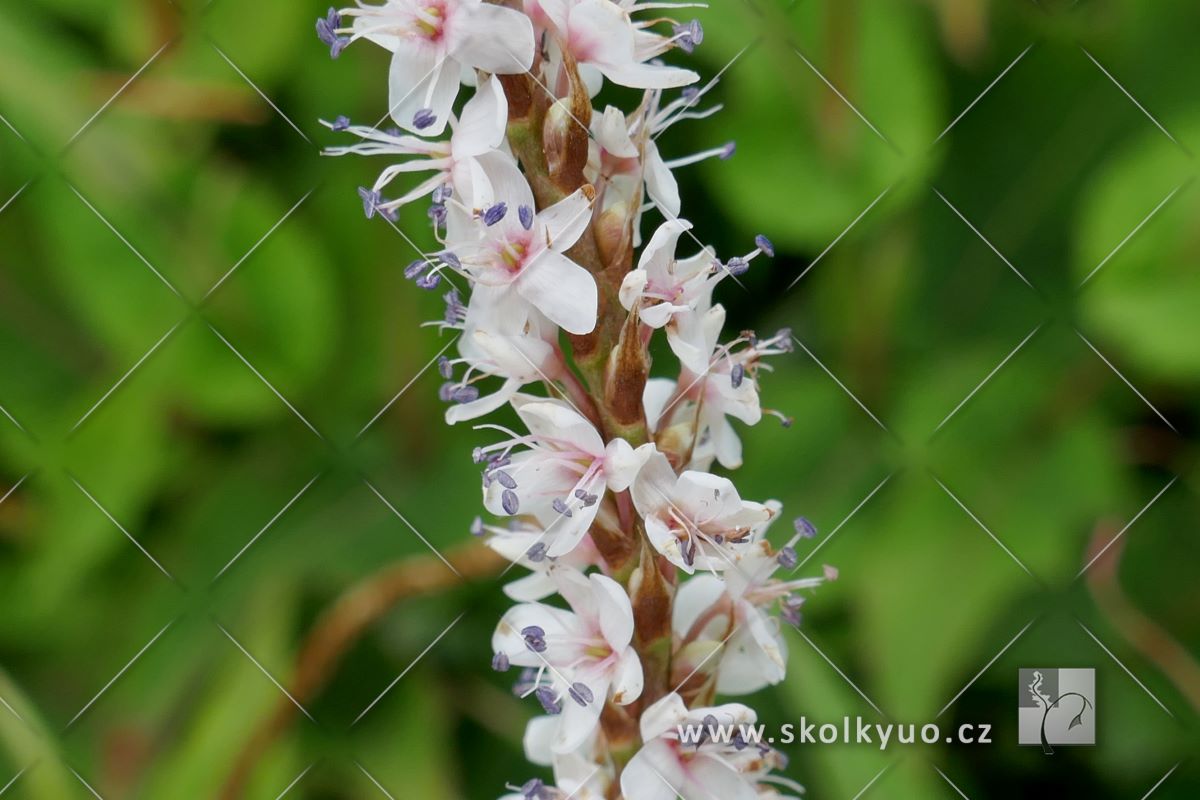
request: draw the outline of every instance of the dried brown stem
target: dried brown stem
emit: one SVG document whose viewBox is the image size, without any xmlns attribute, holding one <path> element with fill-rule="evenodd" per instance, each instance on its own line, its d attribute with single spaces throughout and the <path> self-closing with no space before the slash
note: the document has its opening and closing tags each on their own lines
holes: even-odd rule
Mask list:
<svg viewBox="0 0 1200 800">
<path fill-rule="evenodd" d="M 454 588 L 466 582 L 497 574 L 506 562 L 479 541 L 473 541 L 446 552 L 446 559 L 458 573 L 451 572 L 435 555 L 419 556 L 394 563 L 352 587 L 328 608 L 305 638 L 288 691 L 302 705 L 320 692 L 335 671 L 342 657 L 372 623 L 407 598 L 432 594 Z M 298 709 L 289 699 L 281 698 L 272 714 L 262 721 L 240 753 L 219 796 L 225 800 L 235 800 L 244 796 L 247 782 L 261 757 L 294 720 Z"/>
</svg>

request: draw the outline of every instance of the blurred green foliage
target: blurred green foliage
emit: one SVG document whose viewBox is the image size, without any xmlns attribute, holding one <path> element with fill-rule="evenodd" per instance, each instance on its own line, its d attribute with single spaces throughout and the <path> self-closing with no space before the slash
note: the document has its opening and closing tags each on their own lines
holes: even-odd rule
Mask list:
<svg viewBox="0 0 1200 800">
<path fill-rule="evenodd" d="M 791 774 L 817 798 L 852 798 L 887 766 L 863 797 L 958 797 L 1058 796 L 1140 797 L 1197 747 L 1195 687 L 1173 677 L 1077 575 L 1098 542 L 1121 533 L 1119 581 L 1131 604 L 1200 659 L 1196 443 L 1200 374 L 1200 197 L 1194 184 L 1200 125 L 1195 103 L 1200 15 L 1193 2 L 719 1 L 698 13 L 709 35 L 696 56 L 725 113 L 669 131 L 663 148 L 683 155 L 736 137 L 737 157 L 681 171 L 686 215 L 723 254 L 741 252 L 758 231 L 775 239 L 780 257 L 721 290 L 735 328 L 792 326 L 802 346 L 766 379 L 763 402 L 797 418 L 786 433 L 767 422 L 745 433 L 746 465 L 736 478 L 747 497 L 777 497 L 821 527 L 809 569 L 836 563 L 843 577 L 814 597 L 784 685 L 751 700 L 771 722 L 882 713 L 898 721 L 992 722 L 996 745 L 879 751 L 859 746 L 793 748 Z M 375 120 L 385 106 L 386 55 L 361 45 L 331 63 L 311 34 L 319 7 L 276 0 L 47 0 L 0 17 L 0 407 L 0 786 L 4 796 L 37 798 L 118 797 L 213 797 L 257 725 L 291 677 L 301 638 L 331 601 L 385 565 L 462 541 L 477 504 L 470 448 L 483 434 L 442 427 L 431 360 L 449 341 L 418 323 L 440 316 L 439 299 L 404 284 L 400 269 L 430 242 L 422 209 L 407 209 L 397 229 L 364 220 L 354 192 L 381 164 L 319 158 L 322 116 Z M 368 630 L 327 686 L 257 763 L 249 797 L 295 796 L 321 798 L 399 798 L 487 798 L 528 777 L 519 738 L 530 709 L 488 670 L 488 636 L 504 604 L 497 579 L 400 604 Z M 1099 745 L 1055 754 L 1015 747 L 1016 668 L 1031 665 L 1098 668 Z M 1195 798 L 1200 778 L 1190 761 L 1154 791 L 1155 798 Z"/>
</svg>

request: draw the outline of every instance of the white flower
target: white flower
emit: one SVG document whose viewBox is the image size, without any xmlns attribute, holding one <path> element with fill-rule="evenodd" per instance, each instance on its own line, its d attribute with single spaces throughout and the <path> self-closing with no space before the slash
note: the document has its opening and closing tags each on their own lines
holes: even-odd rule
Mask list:
<svg viewBox="0 0 1200 800">
<path fill-rule="evenodd" d="M 530 303 L 557 325 L 570 333 L 587 334 L 596 327 L 599 294 L 592 274 L 564 254 L 588 228 L 592 218 L 590 192 L 581 189 L 548 208 L 535 213 L 532 193 L 526 181 L 522 180 L 497 191 L 498 202 L 478 215 L 470 227 L 460 233 L 449 227 L 452 250 L 442 257 L 478 285 L 506 290 L 497 294 L 494 301 L 499 304 Z"/>
<path fill-rule="evenodd" d="M 770 366 L 762 361 L 763 357 L 792 352 L 791 332 L 785 328 L 766 340 L 746 335 L 719 347 L 714 344 L 724 323 L 725 311 L 718 303 L 701 318 L 700 323 L 707 347 L 711 341 L 714 351 L 705 370 L 697 374 L 684 367 L 678 381 L 667 379 L 651 379 L 644 390 L 643 399 L 649 427 L 660 441 L 666 436 L 695 443 L 689 462 L 690 469 L 706 470 L 714 457 L 724 467 L 734 469 L 742 465 L 742 445 L 730 417 L 749 425 L 758 424 L 765 412 L 777 417 L 788 427 L 792 421 L 780 412 L 761 408 L 756 374 L 761 370 L 770 370 Z"/>
<path fill-rule="evenodd" d="M 784 680 L 788 650 L 778 620 L 767 613 L 776 603 L 783 618 L 797 626 L 800 621 L 799 610 L 805 599 L 796 592 L 814 588 L 836 577 L 836 570 L 826 567 L 824 576 L 781 580 L 773 576 L 780 566 L 795 567 L 796 556 L 791 543 L 775 554 L 766 541 L 755 541 L 736 557 L 734 564 L 722 574 L 723 580 L 707 575 L 698 575 L 682 585 L 677 593 L 673 613 L 673 630 L 685 642 L 704 640 L 725 643 L 717 669 L 717 692 L 741 696 Z"/>
<path fill-rule="evenodd" d="M 607 490 L 625 491 L 653 451 L 653 445 L 644 445 L 635 450 L 623 439 L 615 439 L 606 445 L 592 423 L 566 402 L 518 394 L 510 401 L 529 431 L 528 435 L 511 434 L 511 439 L 480 449 L 476 458 L 489 461 L 485 471 L 484 502 L 490 513 L 501 515 L 532 514 L 554 537 L 548 540 L 547 556 L 556 557 L 569 553 L 586 534 L 598 512 Z M 518 446 L 529 448 L 514 453 Z"/>
<path fill-rule="evenodd" d="M 729 159 L 735 152 L 734 142 L 686 156 L 666 161 L 659 151 L 656 140 L 672 124 L 685 119 L 703 119 L 720 110 L 720 105 L 701 111 L 690 111 L 698 102 L 701 94 L 688 88 L 683 95 L 663 106 L 661 90 L 649 91 L 638 111 L 628 117 L 615 107 L 608 105 L 603 115 L 594 116 L 592 146 L 589 155 L 589 174 L 594 184 L 607 186 L 605 199 L 608 204 L 622 201 L 638 210 L 632 226 L 636 234 L 640 232 L 641 213 L 657 206 L 669 220 L 677 217 L 681 209 L 678 184 L 671 170 L 714 157 Z M 648 194 L 653 204 L 645 203 L 643 194 Z"/>
<path fill-rule="evenodd" d="M 627 310 L 637 310 L 643 323 L 653 328 L 665 328 L 670 346 L 685 368 L 698 376 L 707 370 L 725 315 L 710 316 L 713 287 L 726 276 L 744 274 L 753 258 L 772 251 L 770 242 L 760 235 L 756 241 L 758 246 L 746 255 L 722 264 L 710 248 L 704 248 L 694 255 L 684 259 L 676 258 L 679 237 L 692 228 L 690 222 L 671 218 L 657 229 L 643 251 L 637 268 L 625 276 L 618 296 Z"/>
<path fill-rule="evenodd" d="M 750 540 L 756 528 L 769 521 L 773 515 L 771 508 L 763 504 L 742 500 L 732 482 L 725 478 L 708 473 L 688 471 L 676 476 L 665 456 L 655 452 L 638 474 L 631 491 L 635 507 L 644 520 L 646 535 L 656 550 L 674 564 L 690 574 L 697 570 L 722 571 L 732 564 L 739 547 Z"/>
<path fill-rule="evenodd" d="M 477 69 L 496 74 L 525 73 L 532 65 L 535 47 L 532 23 L 523 13 L 479 0 L 388 0 L 382 5 L 365 5 L 341 10 L 318 22 L 318 33 L 336 54 L 349 42 L 363 37 L 393 52 L 389 76 L 389 105 L 392 118 L 404 129 L 436 137 L 445 129 L 465 69 Z M 349 28 L 342 27 L 341 16 L 354 18 Z"/>
<path fill-rule="evenodd" d="M 518 168 L 512 157 L 504 148 L 508 112 L 506 98 L 498 79 L 490 77 L 480 84 L 474 96 L 464 106 L 461 118 L 450 117 L 451 136 L 445 141 L 432 141 L 394 131 L 382 131 L 372 127 L 351 125 L 344 119 L 325 124 L 335 131 L 346 131 L 363 139 L 359 144 L 326 148 L 323 153 L 334 157 L 348 154 L 409 156 L 413 159 L 394 164 L 383 170 L 369 191 L 374 203 L 369 211 L 392 212 L 404 205 L 431 194 L 440 199 L 437 190 L 449 186 L 453 195 L 472 208 L 494 204 L 493 182 L 505 184 L 519 178 Z M 382 193 L 399 175 L 428 171 L 435 173 L 398 198 L 386 200 Z"/>
<path fill-rule="evenodd" d="M 643 30 L 631 20 L 628 12 L 608 0 L 525 0 L 530 15 L 555 33 L 555 42 L 567 49 L 581 68 L 580 72 L 594 94 L 600 87 L 599 75 L 621 86 L 646 89 L 681 87 L 695 82 L 700 78 L 694 71 L 658 64 L 645 63 L 673 47 L 672 39 Z"/>
<path fill-rule="evenodd" d="M 760 800 L 756 781 L 776 760 L 773 751 L 763 752 L 758 748 L 719 734 L 704 737 L 701 743 L 680 741 L 679 728 L 684 725 L 690 731 L 707 733 L 710 726 L 733 726 L 732 730 L 755 724 L 757 720 L 755 712 L 745 705 L 733 703 L 712 707 L 688 709 L 678 694 L 671 693 L 645 709 L 640 720 L 641 733 L 644 744 L 626 766 L 620 778 L 623 800 L 714 800 Z"/>
<path fill-rule="evenodd" d="M 543 707 L 555 716 L 557 724 L 550 750 L 555 753 L 568 753 L 579 749 L 597 728 L 601 711 L 607 699 L 624 706 L 640 697 L 643 683 L 642 666 L 631 644 L 635 624 L 629 598 L 620 584 L 597 572 L 586 576 L 576 570 L 556 566 L 549 572 L 558 589 L 571 607 L 570 611 L 539 603 L 522 603 L 510 609 L 501 620 L 492 639 L 492 647 L 501 666 L 514 665 L 538 670 L 526 694 L 536 694 Z"/>
<path fill-rule="evenodd" d="M 445 417 L 448 424 L 478 418 L 504 405 L 525 385 L 539 381 L 572 380 L 558 342 L 559 329 L 532 306 L 505 304 L 496 296 L 500 290 L 479 286 L 473 293 L 468 308 L 456 307 L 449 310 L 442 328 L 457 328 L 463 331 L 457 342 L 460 359 L 439 359 L 439 369 L 443 377 L 450 379 L 456 366 L 464 363 L 467 368 L 459 381 L 445 383 L 442 393 L 443 399 L 456 404 L 447 409 Z M 480 395 L 477 382 L 488 377 L 498 377 L 504 381 L 499 389 L 489 395 Z M 458 303 L 457 293 L 447 295 L 448 304 Z"/>
<path fill-rule="evenodd" d="M 562 565 L 583 571 L 592 566 L 598 566 L 603 562 L 588 534 L 566 554 L 558 557 L 548 557 L 547 552 L 558 532 L 527 522 L 515 521 L 511 527 L 488 525 L 477 519 L 473 526 L 473 533 L 480 535 L 487 534 L 485 544 L 506 559 L 529 569 L 531 573 L 504 585 L 504 593 L 514 601 L 527 602 L 542 600 L 556 592 L 557 588 L 549 573 L 552 566 Z"/>
</svg>

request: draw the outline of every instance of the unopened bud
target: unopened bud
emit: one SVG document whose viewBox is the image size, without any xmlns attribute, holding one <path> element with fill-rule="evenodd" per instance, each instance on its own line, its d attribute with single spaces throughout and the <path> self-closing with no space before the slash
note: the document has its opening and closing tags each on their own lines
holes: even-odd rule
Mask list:
<svg viewBox="0 0 1200 800">
<path fill-rule="evenodd" d="M 596 243 L 605 264 L 612 264 L 623 259 L 627 261 L 632 260 L 623 258 L 630 252 L 632 246 L 629 207 L 625 202 L 618 202 L 604 211 L 596 220 L 593 227 Z"/>
</svg>

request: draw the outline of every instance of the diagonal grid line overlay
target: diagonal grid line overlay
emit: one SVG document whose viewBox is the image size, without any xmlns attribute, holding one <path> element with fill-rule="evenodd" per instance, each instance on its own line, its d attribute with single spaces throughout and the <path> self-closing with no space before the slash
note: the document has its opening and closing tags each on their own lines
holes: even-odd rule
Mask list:
<svg viewBox="0 0 1200 800">
<path fill-rule="evenodd" d="M 1170 488 L 1178 481 L 1180 476 L 1176 475 L 1165 485 L 1131 518 L 1127 524 L 1104 545 L 1080 570 L 1075 577 L 1075 581 L 1081 577 L 1144 515 L 1162 496 Z"/>
<path fill-rule="evenodd" d="M 793 628 L 812 648 L 853 690 L 883 719 L 889 718 L 872 699 L 831 659 L 816 644 L 800 627 Z"/>
<path fill-rule="evenodd" d="M 880 131 L 811 61 L 810 61 L 800 49 L 793 47 L 793 51 L 801 60 L 877 137 L 887 145 L 897 155 L 902 155 L 902 152 L 895 143 Z"/>
<path fill-rule="evenodd" d="M 0 788 L 0 796 L 2 796 L 28 772 L 31 768 L 31 766 L 24 767 L 18 772 L 6 783 Z"/>
<path fill-rule="evenodd" d="M 788 286 L 784 291 L 789 291 L 831 251 L 878 203 L 897 186 L 893 183 L 882 190 L 859 215 L 831 241 L 822 252 L 817 255 L 815 259 L 806 266 Z"/>
<path fill-rule="evenodd" d="M 933 768 L 950 787 L 964 800 L 971 800 L 946 774 L 945 772 L 936 765 L 931 765 Z"/>
<path fill-rule="evenodd" d="M 1192 152 L 1174 137 L 1147 109 L 1144 105 L 1117 80 L 1086 48 L 1080 45 L 1080 49 L 1084 54 L 1166 137 L 1191 159 Z"/>
<path fill-rule="evenodd" d="M 817 364 L 819 368 L 839 386 L 846 395 L 884 431 L 898 440 L 898 436 L 894 433 L 824 364 L 806 345 L 793 335 L 789 337 Z"/>
<path fill-rule="evenodd" d="M 284 788 L 280 794 L 276 796 L 275 800 L 281 800 L 316 766 L 316 762 L 310 764 L 306 767 Z"/>
<path fill-rule="evenodd" d="M 210 37 L 209 45 L 264 101 L 268 103 L 287 124 L 310 145 L 313 143 L 309 136 L 262 90 L 246 74 Z"/>
<path fill-rule="evenodd" d="M 1128 380 L 1106 356 L 1098 350 L 1088 338 L 1076 328 L 1076 333 L 1079 337 L 1127 387 L 1134 392 L 1141 401 L 1169 428 L 1177 434 L 1179 430 L 1166 418 L 1132 382 Z"/>
<path fill-rule="evenodd" d="M 137 71 L 132 74 L 118 89 L 71 137 L 64 147 L 63 152 L 70 148 L 76 141 L 104 112 L 108 110 L 117 99 L 144 73 L 175 40 L 172 38 L 162 44 Z"/>
<path fill-rule="evenodd" d="M 985 525 L 975 513 L 970 509 L 935 475 L 931 473 L 931 477 L 938 485 L 1003 551 L 1027 574 L 1036 580 L 1036 576 L 1029 569 L 1013 552 L 1010 548 L 1006 545 Z"/>
<path fill-rule="evenodd" d="M 271 527 L 295 504 L 322 475 L 320 472 L 315 475 L 278 511 L 219 571 L 212 580 L 213 584 L 220 579 L 266 532 Z"/>
<path fill-rule="evenodd" d="M 351 729 L 358 724 L 413 668 L 460 622 L 467 612 L 463 611 L 442 630 L 433 641 L 422 650 L 363 710 L 355 718 L 350 725 Z"/>
<path fill-rule="evenodd" d="M 1183 762 L 1177 762 L 1145 793 L 1140 800 L 1146 800 L 1159 789 L 1162 784 L 1175 772 L 1182 763 Z"/>
<path fill-rule="evenodd" d="M 81 774 L 72 767 L 67 765 L 68 770 L 87 790 L 96 800 L 104 800 L 104 799 L 91 784 L 86 781 Z"/>
<path fill-rule="evenodd" d="M 993 79 L 991 83 L 965 107 L 934 140 L 933 145 L 941 141 L 983 98 L 987 94 L 1029 53 L 1036 43 L 1031 43 Z"/>
<path fill-rule="evenodd" d="M 359 761 L 355 760 L 354 762 L 356 766 L 381 793 L 391 800 L 397 800 Z"/>
<path fill-rule="evenodd" d="M 953 212 L 962 222 L 966 224 L 975 235 L 997 256 L 1002 260 L 1005 265 L 1025 283 L 1028 287 L 1037 291 L 1036 287 L 1026 278 L 1004 254 L 1000 252 L 984 234 L 946 198 L 946 196 L 934 186 L 933 191 Z"/>
<path fill-rule="evenodd" d="M 275 233 L 277 229 L 287 221 L 309 198 L 317 188 L 313 187 L 308 190 L 269 230 L 260 237 L 249 250 L 230 267 L 206 293 L 200 303 L 207 301 L 213 293 L 217 291 L 235 271 L 258 250 L 261 245 Z"/>
<path fill-rule="evenodd" d="M 1077 289 L 1082 289 L 1129 241 L 1169 202 L 1183 189 L 1195 179 L 1191 178 L 1177 186 L 1162 199 L 1086 276 L 1079 284 Z"/>
<path fill-rule="evenodd" d="M 64 730 L 68 730 L 106 693 L 166 632 L 177 620 L 172 620 L 165 625 L 127 662 L 71 719 L 66 725 Z"/>
<path fill-rule="evenodd" d="M 441 552 L 389 501 L 368 479 L 364 478 L 364 483 L 394 515 L 404 523 L 426 546 L 440 560 L 459 578 L 463 577 L 460 571 L 449 562 Z"/>
<path fill-rule="evenodd" d="M 111 523 L 117 527 L 158 570 L 170 580 L 178 584 L 177 580 L 141 543 L 96 499 L 94 495 L 90 492 L 72 475 L 68 474 L 70 480 L 103 514 Z"/>
<path fill-rule="evenodd" d="M 1009 362 L 1041 329 L 1046 323 L 1039 323 L 1025 338 L 1002 359 L 996 367 L 992 369 L 984 379 L 972 389 L 968 395 L 936 426 L 933 433 L 936 434 Z"/>
<path fill-rule="evenodd" d="M 223 334 L 210 324 L 206 323 L 210 329 L 259 379 L 278 399 L 286 405 L 289 410 L 315 435 L 323 441 L 327 441 L 324 437 L 277 388 L 249 361 L 242 354 Z"/>
<path fill-rule="evenodd" d="M 315 719 L 309 712 L 239 641 L 218 621 L 214 619 L 213 621 L 216 626 L 259 671 L 281 692 L 291 701 L 293 705 L 305 715 L 311 722 L 316 723 Z"/>
<path fill-rule="evenodd" d="M 867 791 L 892 767 L 892 764 L 888 764 L 879 770 L 859 791 L 851 800 L 860 800 Z"/>
<path fill-rule="evenodd" d="M 1100 640 L 1083 622 L 1077 620 L 1078 624 L 1089 637 L 1124 671 L 1168 716 L 1175 718 L 1175 714 Z"/>
<path fill-rule="evenodd" d="M 893 472 L 884 477 L 825 537 L 792 569 L 792 575 L 814 558 L 819 551 L 876 495 L 897 473 Z"/>
<path fill-rule="evenodd" d="M 421 368 L 410 379 L 355 435 L 355 441 L 360 439 L 432 366 L 436 364 L 439 360 L 450 348 L 456 344 L 461 334 L 456 335 L 448 342 Z"/>
<path fill-rule="evenodd" d="M 966 684 L 937 714 L 935 718 L 939 718 L 989 669 L 1006 652 L 1022 637 L 1037 620 L 1036 615 L 1008 641 L 992 658 Z"/>
</svg>

